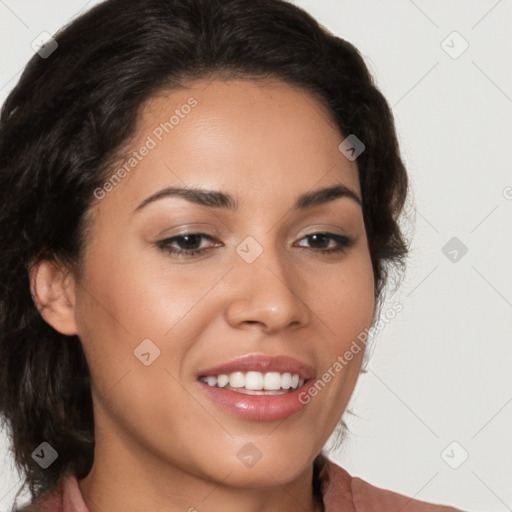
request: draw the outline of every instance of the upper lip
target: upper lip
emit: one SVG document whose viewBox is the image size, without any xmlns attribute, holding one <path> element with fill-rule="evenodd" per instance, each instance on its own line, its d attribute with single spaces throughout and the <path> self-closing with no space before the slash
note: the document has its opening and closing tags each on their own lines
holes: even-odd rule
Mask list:
<svg viewBox="0 0 512 512">
<path fill-rule="evenodd" d="M 277 356 L 257 355 L 246 355 L 234 359 L 225 363 L 199 371 L 198 377 L 214 376 L 222 374 L 228 374 L 238 371 L 246 372 L 251 371 L 257 371 L 262 373 L 271 372 L 298 374 L 300 378 L 306 380 L 314 378 L 316 373 L 313 367 L 309 364 L 289 356 L 281 355 Z"/>
</svg>

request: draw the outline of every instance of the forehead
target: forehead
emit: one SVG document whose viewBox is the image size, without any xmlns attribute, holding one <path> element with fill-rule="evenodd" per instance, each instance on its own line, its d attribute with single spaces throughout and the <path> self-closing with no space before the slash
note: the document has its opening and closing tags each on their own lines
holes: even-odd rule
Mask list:
<svg viewBox="0 0 512 512">
<path fill-rule="evenodd" d="M 250 194 L 250 200 L 281 200 L 285 190 L 295 196 L 318 185 L 343 183 L 360 195 L 357 165 L 345 157 L 337 148 L 344 138 L 334 122 L 328 109 L 313 95 L 297 87 L 276 80 L 258 81 L 238 79 L 234 80 L 204 80 L 195 82 L 185 88 L 163 91 L 152 97 L 141 110 L 136 133 L 117 169 L 124 165 L 128 172 L 112 195 L 123 196 L 122 202 L 132 204 L 143 196 L 154 193 L 156 189 L 172 185 L 186 185 L 225 190 L 238 197 Z"/>
</svg>

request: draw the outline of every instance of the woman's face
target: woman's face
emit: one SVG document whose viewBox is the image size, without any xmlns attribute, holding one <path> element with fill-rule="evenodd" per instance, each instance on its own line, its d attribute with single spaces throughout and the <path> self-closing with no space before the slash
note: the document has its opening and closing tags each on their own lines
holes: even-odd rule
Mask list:
<svg viewBox="0 0 512 512">
<path fill-rule="evenodd" d="M 111 179 L 96 195 L 89 241 L 85 249 L 81 281 L 77 282 L 74 317 L 91 371 L 96 433 L 95 464 L 115 465 L 119 471 L 137 472 L 143 465 L 145 478 L 155 478 L 167 471 L 241 487 L 274 485 L 291 481 L 305 471 L 331 434 L 348 402 L 359 374 L 363 349 L 348 362 L 343 356 L 360 332 L 371 325 L 374 312 L 374 280 L 363 218 L 356 162 L 346 158 L 337 147 L 344 139 L 322 106 L 312 96 L 281 82 L 197 81 L 192 87 L 159 95 L 147 103 L 125 160 L 112 169 Z M 170 193 L 177 189 L 194 189 L 203 203 Z M 313 397 L 306 391 L 331 368 L 331 375 Z M 315 194 L 320 190 L 337 186 L 351 193 Z M 258 389 L 263 384 L 276 389 L 265 396 Z M 342 357 L 344 368 L 332 371 Z"/>
</svg>

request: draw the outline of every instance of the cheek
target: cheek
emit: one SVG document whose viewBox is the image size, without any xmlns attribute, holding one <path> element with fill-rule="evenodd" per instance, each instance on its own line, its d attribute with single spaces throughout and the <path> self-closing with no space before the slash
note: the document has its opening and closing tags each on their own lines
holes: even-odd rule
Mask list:
<svg viewBox="0 0 512 512">
<path fill-rule="evenodd" d="M 156 258 L 153 253 L 146 256 L 142 250 L 116 250 L 116 245 L 98 243 L 85 262 L 83 282 L 79 288 L 76 312 L 79 336 L 91 368 L 94 383 L 100 392 L 104 393 L 113 386 L 130 370 L 144 368 L 137 356 L 139 347 L 148 346 L 153 354 L 158 354 L 157 363 L 173 369 L 179 375 L 180 364 L 208 324 L 212 322 L 215 315 L 214 293 L 205 300 L 201 300 L 226 272 L 222 269 L 216 268 L 207 272 L 199 273 L 191 268 L 169 263 L 165 256 Z"/>
<path fill-rule="evenodd" d="M 338 415 L 346 406 L 358 378 L 366 346 L 367 334 L 373 320 L 375 304 L 373 271 L 369 251 L 363 247 L 349 257 L 330 275 L 324 287 L 316 284 L 316 292 L 310 295 L 321 297 L 321 302 L 316 306 L 323 330 L 326 334 L 322 341 L 322 349 L 318 351 L 321 370 L 319 377 L 329 390 L 324 394 L 322 383 L 318 387 L 322 396 L 321 400 L 335 404 L 342 409 L 338 411 L 333 408 L 332 416 L 329 420 L 333 429 Z"/>
<path fill-rule="evenodd" d="M 107 337 L 117 333 L 116 339 L 125 340 L 130 336 L 133 342 L 151 337 L 160 338 L 181 318 L 186 314 L 188 304 L 198 292 L 199 283 L 184 280 L 177 272 L 173 279 L 154 263 L 147 262 L 135 252 L 125 251 L 116 252 L 114 247 L 109 251 L 95 251 L 87 260 L 86 276 L 80 311 L 83 327 L 88 328 L 92 322 L 100 338 L 102 331 Z"/>
<path fill-rule="evenodd" d="M 324 276 L 324 283 L 318 282 L 310 286 L 315 286 L 315 290 L 311 292 L 311 297 L 317 297 L 318 302 L 314 311 L 318 311 L 319 318 L 323 320 L 331 341 L 330 346 L 332 350 L 340 351 L 362 332 L 369 328 L 373 320 L 375 304 L 373 271 L 370 256 L 367 249 L 362 248 L 355 252 L 337 267 Z"/>
</svg>

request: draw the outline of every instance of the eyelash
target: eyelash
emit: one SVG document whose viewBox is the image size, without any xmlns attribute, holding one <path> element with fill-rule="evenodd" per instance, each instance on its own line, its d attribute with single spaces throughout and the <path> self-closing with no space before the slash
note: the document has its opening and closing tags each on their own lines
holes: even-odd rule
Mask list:
<svg viewBox="0 0 512 512">
<path fill-rule="evenodd" d="M 193 249 L 178 249 L 171 247 L 172 243 L 187 237 L 201 237 L 213 241 L 213 237 L 204 233 L 187 233 L 187 234 L 175 236 L 161 241 L 157 244 L 161 249 L 166 251 L 170 256 L 177 258 L 192 258 L 203 254 L 211 248 Z M 303 248 L 301 249 L 310 250 L 320 253 L 322 255 L 327 256 L 331 254 L 343 252 L 352 245 L 353 240 L 343 235 L 325 232 L 316 232 L 305 236 L 300 240 L 315 236 L 322 235 L 338 243 L 338 247 L 329 249 L 313 249 Z"/>
</svg>

